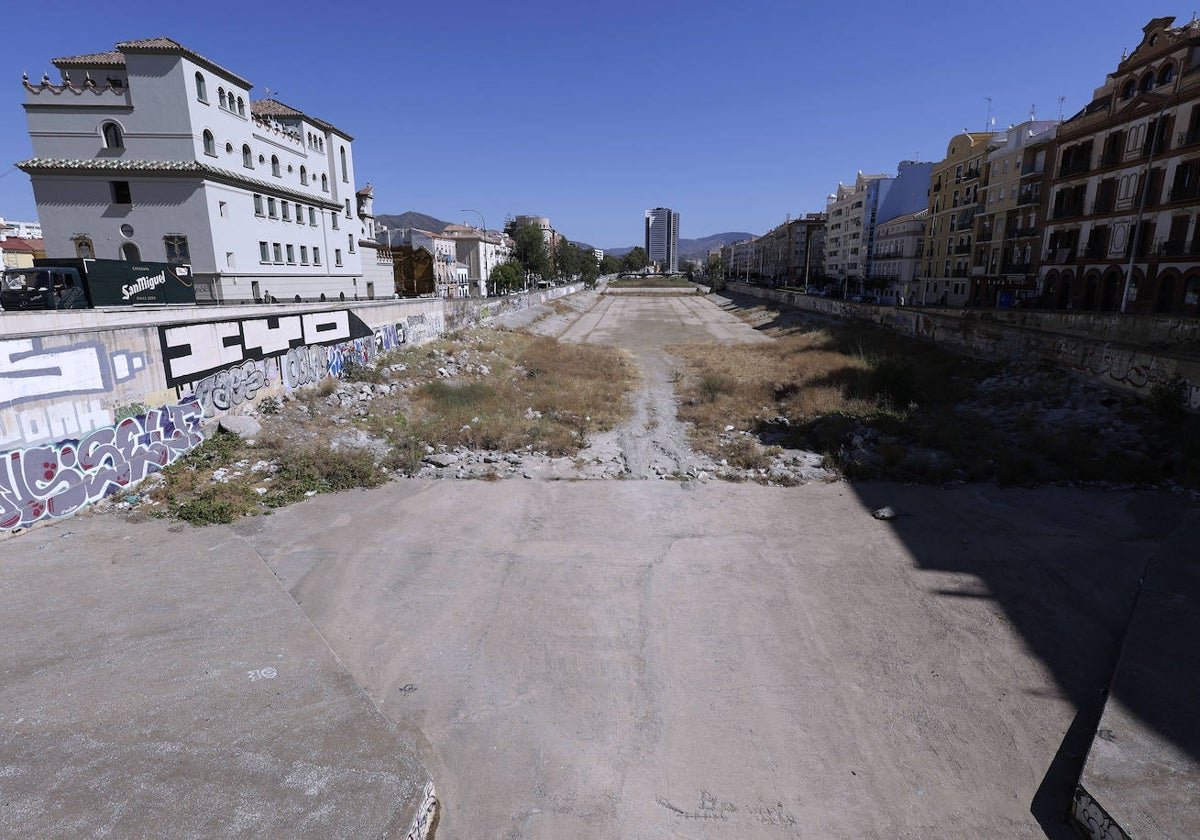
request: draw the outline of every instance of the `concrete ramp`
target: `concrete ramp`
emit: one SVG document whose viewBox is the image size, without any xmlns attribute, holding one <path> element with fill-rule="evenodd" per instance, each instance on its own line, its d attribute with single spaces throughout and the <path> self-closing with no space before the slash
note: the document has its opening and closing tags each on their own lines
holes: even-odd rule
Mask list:
<svg viewBox="0 0 1200 840">
<path fill-rule="evenodd" d="M 1200 838 L 1200 511 L 1192 511 L 1190 520 L 1150 560 L 1112 686 L 1075 793 L 1071 815 L 1085 836 L 1101 840 Z"/>
<path fill-rule="evenodd" d="M 258 556 L 241 541 L 220 542 L 222 531 L 151 521 L 132 528 L 115 514 L 84 515 L 52 527 L 36 529 L 0 546 L 0 762 L 0 835 L 8 837 L 228 837 L 399 838 L 423 836 L 436 807 L 430 778 L 411 748 L 343 668 L 311 623 Z"/>
</svg>

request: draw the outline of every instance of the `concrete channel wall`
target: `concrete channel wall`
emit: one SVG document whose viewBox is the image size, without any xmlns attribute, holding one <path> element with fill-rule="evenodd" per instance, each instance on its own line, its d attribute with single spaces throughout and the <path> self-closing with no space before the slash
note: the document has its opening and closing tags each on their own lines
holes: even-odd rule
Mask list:
<svg viewBox="0 0 1200 840">
<path fill-rule="evenodd" d="M 202 441 L 207 420 L 243 412 L 263 397 L 279 397 L 344 372 L 349 364 L 369 362 L 383 352 L 406 345 L 423 343 L 466 326 L 580 291 L 582 283 L 494 299 L 403 299 L 331 304 L 292 304 L 0 313 L 0 537 L 41 520 L 67 516 L 111 494 L 120 493 L 187 453 Z"/>
<path fill-rule="evenodd" d="M 871 322 L 902 333 L 937 342 L 977 357 L 1047 362 L 1112 387 L 1148 396 L 1156 386 L 1178 386 L 1182 403 L 1191 411 L 1200 411 L 1200 322 L 1197 318 L 1019 310 L 982 310 L 884 306 L 863 304 L 732 282 L 728 287 L 730 292 L 758 297 L 825 316 Z"/>
</svg>

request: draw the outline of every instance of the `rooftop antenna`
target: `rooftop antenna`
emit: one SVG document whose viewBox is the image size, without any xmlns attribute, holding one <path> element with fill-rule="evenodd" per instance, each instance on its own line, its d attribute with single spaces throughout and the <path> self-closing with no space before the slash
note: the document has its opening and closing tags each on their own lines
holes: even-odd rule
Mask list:
<svg viewBox="0 0 1200 840">
<path fill-rule="evenodd" d="M 1063 111 L 1065 103 L 1067 99 L 1065 96 L 1059 96 L 1058 101 L 1059 106 L 1059 110 L 1058 121 L 1061 123 L 1063 120 Z"/>
<path fill-rule="evenodd" d="M 994 120 L 992 116 L 992 97 L 985 97 L 988 104 L 987 113 L 985 120 L 984 132 L 989 131 L 994 123 Z"/>
<path fill-rule="evenodd" d="M 1036 104 L 1031 104 L 1029 114 L 1029 118 L 1031 122 L 1035 121 L 1036 117 Z"/>
</svg>

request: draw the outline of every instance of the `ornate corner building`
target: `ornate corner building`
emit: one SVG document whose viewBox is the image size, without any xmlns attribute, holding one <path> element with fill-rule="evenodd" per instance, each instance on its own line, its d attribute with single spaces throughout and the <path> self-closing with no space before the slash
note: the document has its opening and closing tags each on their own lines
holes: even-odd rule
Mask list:
<svg viewBox="0 0 1200 840">
<path fill-rule="evenodd" d="M 1083 310 L 1194 314 L 1200 311 L 1200 143 L 1200 21 L 1174 28 L 1172 16 L 1150 20 L 1136 49 L 1122 59 L 1085 108 L 1058 126 L 1040 274 L 1042 306 Z"/>
</svg>

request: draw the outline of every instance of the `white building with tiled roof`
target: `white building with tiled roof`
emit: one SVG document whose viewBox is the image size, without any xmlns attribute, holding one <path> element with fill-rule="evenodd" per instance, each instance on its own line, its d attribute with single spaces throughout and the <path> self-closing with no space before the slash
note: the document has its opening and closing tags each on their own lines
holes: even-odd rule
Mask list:
<svg viewBox="0 0 1200 840">
<path fill-rule="evenodd" d="M 53 59 L 62 82 L 25 80 L 25 108 L 35 156 L 17 166 L 30 175 L 49 257 L 95 256 L 99 258 L 190 263 L 196 278 L 198 301 L 365 299 L 360 242 L 374 237 L 356 199 L 351 135 L 274 99 L 250 101 L 252 83 L 168 38 L 120 42 L 114 51 Z M 370 292 L 390 297 L 393 288 L 375 289 Z"/>
</svg>

